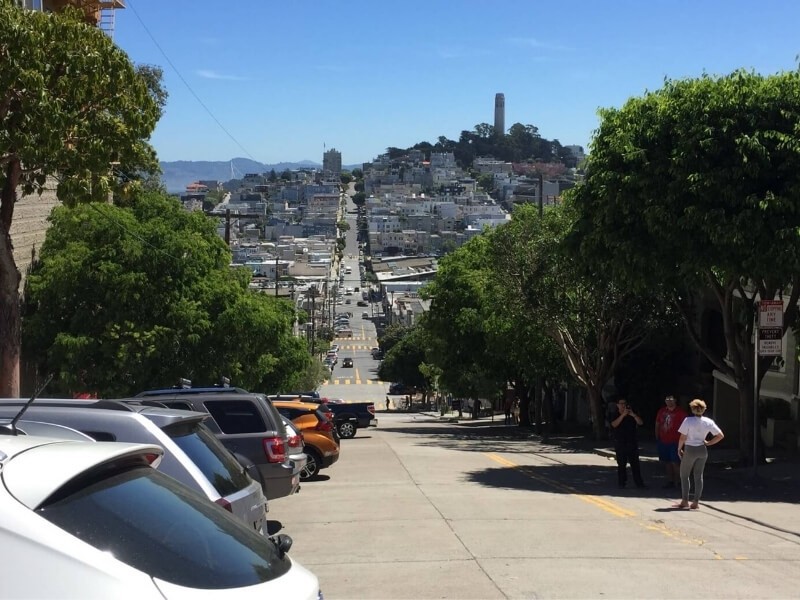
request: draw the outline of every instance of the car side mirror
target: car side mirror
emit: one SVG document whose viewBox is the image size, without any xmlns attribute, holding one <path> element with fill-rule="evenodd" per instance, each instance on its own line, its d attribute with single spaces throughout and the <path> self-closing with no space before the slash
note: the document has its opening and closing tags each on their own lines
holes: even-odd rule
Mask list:
<svg viewBox="0 0 800 600">
<path fill-rule="evenodd" d="M 278 534 L 270 538 L 279 550 L 282 559 L 289 551 L 292 546 L 293 542 L 292 538 L 288 535 L 284 534 Z"/>
</svg>

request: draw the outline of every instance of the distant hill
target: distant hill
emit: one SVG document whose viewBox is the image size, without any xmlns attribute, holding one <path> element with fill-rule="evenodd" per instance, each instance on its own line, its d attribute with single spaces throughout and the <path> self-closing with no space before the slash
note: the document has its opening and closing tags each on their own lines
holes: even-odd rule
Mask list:
<svg viewBox="0 0 800 600">
<path fill-rule="evenodd" d="M 200 180 L 218 180 L 224 182 L 237 178 L 241 178 L 245 173 L 268 173 L 273 169 L 279 174 L 286 169 L 321 168 L 321 164 L 306 160 L 298 162 L 283 162 L 275 164 L 265 164 L 245 158 L 238 157 L 227 161 L 181 161 L 161 162 L 162 178 L 168 192 L 173 193 L 183 192 L 188 184 Z M 343 168 L 348 169 L 362 166 L 361 165 L 343 166 Z"/>
</svg>

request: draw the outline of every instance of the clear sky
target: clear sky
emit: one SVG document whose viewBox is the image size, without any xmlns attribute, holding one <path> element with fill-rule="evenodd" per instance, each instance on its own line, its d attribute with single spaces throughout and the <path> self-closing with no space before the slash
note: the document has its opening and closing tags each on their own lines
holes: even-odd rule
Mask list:
<svg viewBox="0 0 800 600">
<path fill-rule="evenodd" d="M 480 122 L 492 124 L 495 93 L 505 93 L 507 128 L 516 123 L 537 125 L 542 136 L 568 144 L 588 145 L 597 123 L 597 108 L 621 105 L 628 97 L 661 87 L 664 78 L 683 78 L 747 68 L 766 74 L 798 68 L 800 0 L 578 0 L 563 2 L 536 0 L 436 0 L 401 2 L 377 0 L 125 0 L 128 8 L 116 11 L 115 42 L 137 63 L 161 65 L 170 99 L 152 140 L 161 160 L 225 160 L 242 155 L 265 163 L 308 161 L 322 162 L 323 147 L 341 150 L 343 165 L 370 161 L 389 146 L 405 148 L 421 141 L 435 142 L 441 134 L 454 140 Z"/>
</svg>

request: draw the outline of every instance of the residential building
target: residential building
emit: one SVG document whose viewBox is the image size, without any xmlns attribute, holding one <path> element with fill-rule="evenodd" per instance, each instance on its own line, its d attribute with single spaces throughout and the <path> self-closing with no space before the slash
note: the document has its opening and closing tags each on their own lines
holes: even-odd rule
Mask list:
<svg viewBox="0 0 800 600">
<path fill-rule="evenodd" d="M 334 148 L 331 149 L 324 152 L 323 157 L 323 165 L 322 169 L 324 173 L 333 175 L 337 177 L 341 175 L 342 167 L 342 162 L 341 153 Z"/>
</svg>

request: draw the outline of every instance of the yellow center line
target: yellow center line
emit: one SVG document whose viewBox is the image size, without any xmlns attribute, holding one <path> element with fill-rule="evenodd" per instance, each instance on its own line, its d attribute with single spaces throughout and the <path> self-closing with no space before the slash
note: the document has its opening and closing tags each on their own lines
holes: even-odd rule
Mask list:
<svg viewBox="0 0 800 600">
<path fill-rule="evenodd" d="M 701 546 L 705 545 L 705 540 L 694 538 L 679 530 L 672 529 L 662 523 L 651 521 L 638 517 L 636 512 L 625 508 L 609 500 L 593 495 L 582 493 L 574 487 L 557 481 L 545 476 L 522 469 L 524 467 L 496 454 L 485 454 L 489 459 L 502 465 L 516 470 L 525 476 L 543 483 L 553 488 L 572 495 L 585 502 L 593 505 L 611 514 L 620 518 L 628 519 L 647 530 L 659 533 L 671 539 L 694 546 Z M 721 560 L 722 556 L 712 550 L 715 559 Z"/>
</svg>

